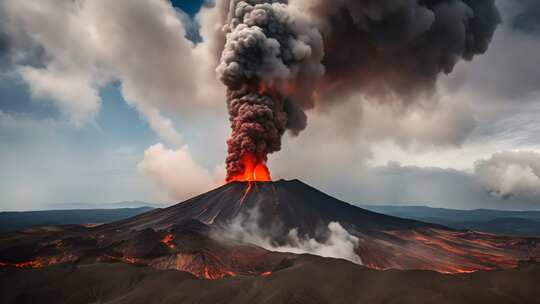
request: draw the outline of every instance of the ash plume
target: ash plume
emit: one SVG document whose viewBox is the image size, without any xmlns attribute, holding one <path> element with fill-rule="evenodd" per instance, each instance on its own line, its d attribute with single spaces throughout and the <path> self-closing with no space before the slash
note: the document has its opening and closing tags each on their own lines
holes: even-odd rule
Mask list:
<svg viewBox="0 0 540 304">
<path fill-rule="evenodd" d="M 374 97 L 381 101 L 395 100 L 405 103 L 414 103 L 420 97 L 432 97 L 438 75 L 451 73 L 459 60 L 472 60 L 474 56 L 486 52 L 501 18 L 493 0 L 364 0 L 360 1 L 344 0 L 333 1 L 317 0 L 291 0 L 291 5 L 296 5 L 308 13 L 322 33 L 325 45 L 324 66 L 327 68 L 323 86 L 318 88 L 324 97 L 323 101 L 333 101 L 343 99 L 344 95 L 359 92 L 369 97 Z"/>
<path fill-rule="evenodd" d="M 361 1 L 343 0 L 332 1 L 320 0 L 224 0 L 216 7 L 228 10 L 224 22 L 225 45 L 217 72 L 228 89 L 228 106 L 232 130 L 232 135 L 228 142 L 227 172 L 230 176 L 242 171 L 241 157 L 246 154 L 252 154 L 260 161 L 266 161 L 267 155 L 280 150 L 282 136 L 287 129 L 297 133 L 304 129 L 307 123 L 304 111 L 320 104 L 332 104 L 354 93 L 383 102 L 396 102 L 405 106 L 434 96 L 438 75 L 451 73 L 459 60 L 470 60 L 486 51 L 501 18 L 493 0 L 365 0 Z"/>
<path fill-rule="evenodd" d="M 317 30 L 309 24 L 308 20 L 301 12 L 286 4 L 275 1 L 248 1 L 232 0 L 229 4 L 229 10 L 224 31 L 226 35 L 226 41 L 220 64 L 217 69 L 221 79 L 227 87 L 227 102 L 232 131 L 232 135 L 228 141 L 227 171 L 229 178 L 243 171 L 242 156 L 253 155 L 258 162 L 265 162 L 268 154 L 281 150 L 281 138 L 287 128 L 297 133 L 306 127 L 306 116 L 297 106 L 298 99 L 311 98 L 309 93 L 315 82 L 324 72 L 321 62 L 323 55 L 322 38 Z"/>
</svg>

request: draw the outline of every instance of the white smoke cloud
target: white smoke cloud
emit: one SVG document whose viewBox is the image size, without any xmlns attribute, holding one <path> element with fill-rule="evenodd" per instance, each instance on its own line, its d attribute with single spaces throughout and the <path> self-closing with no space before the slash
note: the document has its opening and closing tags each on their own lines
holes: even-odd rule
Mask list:
<svg viewBox="0 0 540 304">
<path fill-rule="evenodd" d="M 176 150 L 167 149 L 163 144 L 156 144 L 147 149 L 144 154 L 144 158 L 137 166 L 138 170 L 141 174 L 154 182 L 159 188 L 164 190 L 170 198 L 180 201 L 201 193 L 208 191 L 211 187 L 215 186 L 224 179 L 224 173 L 222 169 L 216 169 L 213 173 L 201 166 L 194 160 L 188 147 L 185 145 Z"/>
<path fill-rule="evenodd" d="M 314 238 L 304 237 L 300 236 L 297 229 L 291 229 L 287 234 L 287 245 L 279 245 L 272 241 L 271 235 L 273 235 L 273 231 L 266 231 L 258 225 L 260 214 L 258 209 L 252 209 L 246 215 L 242 214 L 234 219 L 224 227 L 216 232 L 214 237 L 220 240 L 225 241 L 231 239 L 256 245 L 272 251 L 302 254 L 306 253 L 326 257 L 336 258 L 348 260 L 354 263 L 362 265 L 362 261 L 355 251 L 358 247 L 360 242 L 359 238 L 352 235 L 337 222 L 332 222 L 328 224 L 328 234 L 324 241 L 319 241 Z M 280 225 L 276 223 L 276 228 Z"/>
<path fill-rule="evenodd" d="M 69 117 L 71 122 L 78 126 L 85 125 L 98 111 L 100 106 L 101 100 L 97 89 L 85 73 L 74 73 L 58 70 L 52 67 L 47 69 L 39 69 L 31 67 L 20 67 L 19 72 L 26 81 L 31 84 L 30 88 L 33 97 L 38 98 L 47 98 L 51 100 L 62 110 L 65 115 Z"/>
<path fill-rule="evenodd" d="M 476 161 L 474 171 L 476 176 L 480 183 L 491 193 L 501 198 L 506 199 L 510 198 L 516 199 L 536 201 L 540 200 L 540 153 L 534 152 L 519 151 L 517 152 L 503 152 L 495 154 L 489 159 Z"/>
</svg>

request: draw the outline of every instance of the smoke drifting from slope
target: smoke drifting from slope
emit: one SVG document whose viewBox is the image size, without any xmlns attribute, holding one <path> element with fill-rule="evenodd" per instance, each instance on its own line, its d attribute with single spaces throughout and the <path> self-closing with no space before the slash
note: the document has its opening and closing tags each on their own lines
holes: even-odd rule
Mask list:
<svg viewBox="0 0 540 304">
<path fill-rule="evenodd" d="M 279 244 L 274 241 L 272 236 L 277 235 L 282 235 L 280 226 L 277 222 L 274 227 L 276 231 L 270 231 L 262 228 L 259 224 L 260 214 L 258 209 L 253 209 L 246 214 L 241 214 L 221 229 L 214 232 L 214 237 L 220 241 L 235 240 L 256 245 L 272 251 L 285 252 L 300 254 L 306 253 L 326 257 L 345 259 L 357 264 L 363 265 L 362 259 L 355 252 L 359 245 L 360 239 L 350 234 L 337 222 L 333 222 L 329 223 L 322 241 L 312 238 L 304 237 L 300 236 L 297 229 L 293 229 L 286 233 L 286 244 Z"/>
<path fill-rule="evenodd" d="M 248 154 L 255 155 L 259 162 L 265 162 L 268 154 L 280 150 L 282 136 L 287 128 L 296 134 L 306 127 L 306 117 L 304 110 L 312 108 L 317 104 L 328 105 L 360 93 L 359 100 L 373 98 L 382 103 L 394 102 L 401 106 L 413 104 L 424 106 L 426 100 L 434 96 L 438 75 L 451 72 L 459 60 L 472 60 L 474 56 L 485 52 L 500 21 L 500 16 L 493 0 L 461 0 L 355 1 L 293 0 L 289 1 L 267 0 L 224 0 L 215 7 L 223 9 L 225 44 L 218 70 L 221 79 L 228 88 L 227 100 L 233 136 L 228 141 L 227 171 L 230 177 L 243 171 L 242 156 Z"/>
</svg>

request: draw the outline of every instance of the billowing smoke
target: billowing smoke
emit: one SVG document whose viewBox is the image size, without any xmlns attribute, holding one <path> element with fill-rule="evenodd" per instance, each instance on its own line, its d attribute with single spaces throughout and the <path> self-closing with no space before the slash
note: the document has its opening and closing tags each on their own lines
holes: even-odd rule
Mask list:
<svg viewBox="0 0 540 304">
<path fill-rule="evenodd" d="M 305 128 L 306 122 L 305 114 L 298 107 L 298 102 L 292 99 L 312 97 L 303 95 L 325 71 L 320 62 L 323 56 L 322 39 L 318 31 L 309 24 L 308 19 L 292 6 L 274 1 L 253 0 L 249 1 L 233 0 L 229 4 L 229 10 L 224 31 L 226 35 L 226 41 L 220 64 L 217 69 L 221 79 L 228 89 L 227 98 L 232 134 L 228 142 L 227 170 L 229 178 L 243 172 L 242 156 L 253 155 L 258 162 L 266 162 L 267 154 L 281 150 L 281 138 L 287 128 L 297 132 Z"/>
<path fill-rule="evenodd" d="M 193 158 L 188 146 L 184 145 L 175 150 L 169 149 L 162 144 L 156 144 L 147 149 L 144 154 L 144 158 L 137 166 L 138 171 L 144 176 L 153 181 L 157 186 L 165 191 L 167 195 L 164 199 L 173 199 L 178 201 L 182 201 L 195 195 L 203 192 L 210 188 L 215 186 L 222 182 L 224 175 L 217 167 L 213 173 L 197 163 Z M 189 171 L 189 175 L 184 173 Z"/>
<path fill-rule="evenodd" d="M 306 253 L 326 257 L 345 259 L 357 264 L 363 265 L 361 257 L 356 252 L 360 244 L 360 240 L 357 236 L 352 235 L 338 222 L 330 222 L 327 227 L 321 227 L 322 234 L 315 238 L 300 235 L 297 229 L 292 229 L 285 233 L 286 237 L 283 242 L 276 242 L 275 237 L 283 235 L 283 228 L 279 223 L 275 223 L 266 228 L 262 228 L 259 222 L 261 215 L 259 209 L 253 209 L 246 213 L 239 215 L 226 225 L 213 232 L 213 237 L 219 241 L 226 242 L 232 240 L 239 241 L 256 245 L 272 251 L 285 252 L 300 254 Z"/>
<path fill-rule="evenodd" d="M 375 97 L 382 101 L 395 100 L 406 103 L 415 102 L 420 97 L 431 97 L 439 73 L 450 73 L 460 59 L 471 60 L 474 56 L 485 52 L 500 21 L 500 16 L 493 0 L 339 0 L 335 1 L 317 0 L 291 0 L 291 5 L 295 5 L 308 12 L 321 31 L 324 38 L 325 48 L 324 64 L 327 70 L 323 87 L 319 88 L 324 100 L 331 101 L 343 98 L 344 94 L 360 91 L 367 96 Z"/>
<path fill-rule="evenodd" d="M 540 153 L 523 151 L 519 152 L 503 152 L 495 154 L 489 159 L 475 162 L 475 174 L 480 183 L 492 194 L 503 199 L 509 199 L 513 198 L 519 200 L 540 201 Z"/>
<path fill-rule="evenodd" d="M 229 177 L 243 171 L 242 156 L 251 154 L 264 163 L 268 154 L 280 150 L 282 136 L 287 129 L 297 133 L 306 127 L 306 116 L 304 111 L 318 104 L 331 104 L 341 100 L 349 100 L 353 93 L 382 102 L 396 102 L 402 105 L 424 102 L 434 96 L 438 74 L 451 72 L 459 60 L 472 60 L 474 56 L 485 52 L 500 21 L 500 16 L 493 0 L 366 0 L 362 1 L 344 0 L 329 1 L 325 0 L 223 0 L 216 7 L 227 10 L 224 31 L 226 40 L 218 71 L 221 79 L 228 88 L 228 106 L 233 136 L 228 141 L 227 169 Z"/>
</svg>

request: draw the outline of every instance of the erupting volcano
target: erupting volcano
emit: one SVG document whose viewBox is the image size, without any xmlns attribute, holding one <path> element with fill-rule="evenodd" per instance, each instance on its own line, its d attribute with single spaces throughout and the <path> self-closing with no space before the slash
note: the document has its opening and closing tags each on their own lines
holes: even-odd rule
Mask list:
<svg viewBox="0 0 540 304">
<path fill-rule="evenodd" d="M 355 241 L 348 243 L 352 254 L 356 256 L 355 262 L 374 269 L 418 269 L 433 270 L 443 273 L 461 273 L 482 270 L 514 268 L 522 260 L 540 258 L 540 238 L 499 236 L 471 231 L 457 231 L 438 225 L 393 217 L 371 212 L 340 201 L 297 180 L 290 181 L 280 180 L 273 182 L 230 182 L 216 189 L 165 209 L 158 209 L 127 219 L 95 227 L 73 226 L 36 228 L 14 233 L 5 234 L 0 237 L 0 266 L 39 267 L 61 263 L 94 260 L 146 265 L 160 269 L 175 269 L 189 272 L 199 277 L 216 279 L 233 276 L 267 276 L 291 264 L 297 255 L 291 253 L 302 239 L 309 240 L 308 244 L 324 244 L 329 237 L 328 228 L 338 222 L 341 228 L 339 234 Z M 222 232 L 238 225 L 236 232 L 253 233 L 255 227 L 259 237 L 268 240 L 267 247 L 252 243 L 254 234 L 244 239 L 231 239 Z M 282 245 L 288 246 L 286 252 L 274 252 Z M 291 235 L 296 236 L 296 242 L 288 243 Z M 327 244 L 336 244 L 334 240 Z"/>
</svg>

